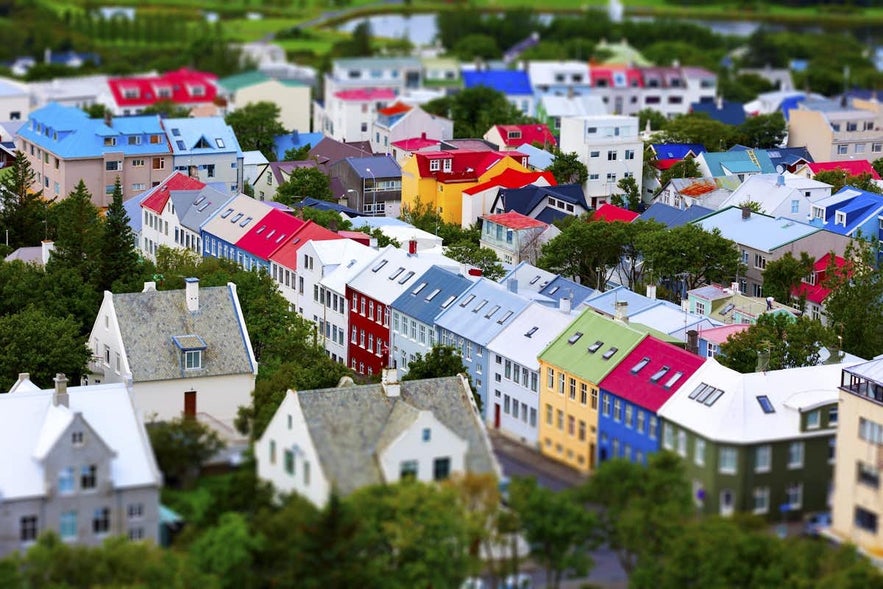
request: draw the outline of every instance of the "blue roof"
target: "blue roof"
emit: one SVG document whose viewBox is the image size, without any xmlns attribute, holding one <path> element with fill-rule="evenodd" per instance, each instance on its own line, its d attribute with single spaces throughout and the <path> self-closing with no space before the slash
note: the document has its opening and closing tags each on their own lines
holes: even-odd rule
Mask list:
<svg viewBox="0 0 883 589">
<path fill-rule="evenodd" d="M 27 123 L 18 130 L 20 137 L 64 158 L 97 157 L 108 151 L 119 152 L 125 156 L 169 154 L 170 150 L 159 115 L 146 115 L 113 118 L 109 127 L 103 119 L 90 119 L 82 109 L 50 103 L 32 112 Z M 160 143 L 151 143 L 150 136 L 161 136 Z"/>
<path fill-rule="evenodd" d="M 141 233 L 143 222 L 143 215 L 141 209 L 141 203 L 151 192 L 149 189 L 123 202 L 123 206 L 129 218 L 129 226 L 136 235 Z"/>
<path fill-rule="evenodd" d="M 534 217 L 538 220 L 551 225 L 556 221 L 570 215 L 553 207 L 545 207 Z"/>
<path fill-rule="evenodd" d="M 555 156 L 550 152 L 527 143 L 525 143 L 517 147 L 516 146 L 516 151 L 526 154 L 528 157 L 528 165 L 532 168 L 539 170 L 544 170 L 554 163 Z"/>
<path fill-rule="evenodd" d="M 548 195 L 572 204 L 578 205 L 587 210 L 591 208 L 586 201 L 582 185 L 578 184 L 561 185 L 544 187 L 532 186 L 515 189 L 504 189 L 500 190 L 498 198 L 502 200 L 504 212 L 514 211 L 530 217 L 531 213 Z"/>
<path fill-rule="evenodd" d="M 797 109 L 800 103 L 806 100 L 806 96 L 801 94 L 799 95 L 790 96 L 782 100 L 779 106 L 779 110 L 783 113 L 785 120 L 788 121 L 791 110 Z"/>
<path fill-rule="evenodd" d="M 274 137 L 274 148 L 278 162 L 283 160 L 286 151 L 290 149 L 298 149 L 307 145 L 314 147 L 324 138 L 324 134 L 320 132 L 310 133 L 301 133 L 296 130 L 295 131 Z"/>
<path fill-rule="evenodd" d="M 484 70 L 482 71 L 464 71 L 462 75 L 465 88 L 472 88 L 480 86 L 486 86 L 508 95 L 533 95 L 527 71 L 519 70 Z"/>
<path fill-rule="evenodd" d="M 852 236 L 871 219 L 876 219 L 883 211 L 883 195 L 868 192 L 849 186 L 845 186 L 833 196 L 829 197 L 832 202 L 825 207 L 825 216 L 824 229 L 842 235 Z M 837 212 L 846 214 L 846 222 L 845 226 L 836 222 Z M 847 195 L 852 195 L 852 198 L 841 198 Z M 828 199 L 817 204 L 824 204 Z M 868 237 L 875 238 L 877 235 L 873 235 Z"/>
<path fill-rule="evenodd" d="M 776 173 L 775 167 L 764 149 L 744 149 L 722 152 L 706 152 L 703 156 L 713 178 L 728 175 L 724 170 L 724 166 L 732 173 Z"/>
<path fill-rule="evenodd" d="M 651 145 L 656 155 L 656 159 L 660 160 L 669 159 L 682 159 L 691 153 L 697 155 L 706 151 L 705 147 L 701 144 L 681 143 L 660 143 Z"/>
<path fill-rule="evenodd" d="M 780 165 L 790 166 L 795 164 L 802 160 L 810 163 L 815 162 L 806 147 L 779 147 L 765 150 L 771 161 L 774 167 Z"/>
<path fill-rule="evenodd" d="M 640 215 L 639 219 L 644 220 L 652 220 L 663 224 L 669 229 L 675 228 L 686 224 L 714 212 L 713 210 L 701 206 L 695 205 L 683 210 L 663 203 L 654 203 L 644 212 Z"/>
<path fill-rule="evenodd" d="M 173 153 L 177 155 L 201 155 L 217 153 L 236 153 L 241 154 L 241 149 L 233 129 L 226 123 L 222 117 L 192 117 L 188 118 L 175 118 L 165 119 L 164 123 Z"/>
<path fill-rule="evenodd" d="M 571 299 L 571 308 L 574 308 L 596 292 L 595 290 L 575 282 L 559 275 L 553 279 L 544 287 L 540 289 L 539 293 L 552 299 L 557 302 L 566 297 Z"/>
<path fill-rule="evenodd" d="M 707 115 L 712 119 L 726 124 L 735 126 L 740 125 L 745 121 L 746 117 L 743 105 L 740 103 L 723 100 L 720 109 L 716 102 L 695 102 L 690 105 L 690 111 L 694 113 L 703 113 Z"/>
<path fill-rule="evenodd" d="M 742 210 L 738 207 L 729 207 L 696 221 L 695 224 L 708 231 L 718 229 L 722 236 L 735 242 L 765 252 L 770 252 L 784 245 L 800 239 L 819 231 L 820 229 L 804 223 L 783 217 L 774 218 L 764 214 L 752 212 L 747 219 L 742 218 Z"/>
<path fill-rule="evenodd" d="M 349 157 L 345 158 L 346 161 L 358 175 L 362 179 L 384 178 L 400 178 L 402 173 L 399 164 L 389 155 L 380 155 L 368 157 Z"/>
<path fill-rule="evenodd" d="M 436 320 L 436 325 L 484 347 L 502 330 L 510 324 L 514 318 L 530 304 L 531 299 L 510 291 L 506 287 L 483 277 L 461 294 L 460 298 L 441 313 Z"/>
<path fill-rule="evenodd" d="M 416 228 L 411 224 L 396 218 L 390 217 L 377 217 L 373 216 L 369 217 L 366 216 L 351 220 L 354 228 L 367 227 L 372 230 L 380 228 L 393 226 L 400 227 L 409 227 Z"/>
<path fill-rule="evenodd" d="M 659 299 L 652 299 L 634 292 L 623 286 L 618 286 L 604 292 L 596 292 L 596 294 L 586 299 L 583 304 L 604 314 L 613 317 L 616 313 L 616 306 L 617 302 L 627 302 L 627 312 L 629 316 L 636 314 L 660 303 Z"/>
<path fill-rule="evenodd" d="M 392 308 L 425 324 L 433 325 L 436 317 L 443 309 L 442 305 L 452 296 L 457 297 L 472 285 L 472 281 L 463 276 L 434 265 L 421 276 L 391 304 Z"/>
</svg>

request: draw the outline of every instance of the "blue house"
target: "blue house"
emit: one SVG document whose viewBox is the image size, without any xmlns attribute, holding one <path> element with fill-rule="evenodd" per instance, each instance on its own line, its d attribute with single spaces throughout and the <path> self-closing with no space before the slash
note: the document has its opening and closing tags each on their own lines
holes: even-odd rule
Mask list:
<svg viewBox="0 0 883 589">
<path fill-rule="evenodd" d="M 531 117 L 535 116 L 535 99 L 529 77 L 527 72 L 522 70 L 468 70 L 462 72 L 464 88 L 468 89 L 483 86 L 491 88 L 505 95 L 512 104 L 525 115 Z"/>
<path fill-rule="evenodd" d="M 812 206 L 811 218 L 810 223 L 815 226 L 823 228 L 828 231 L 849 237 L 861 237 L 876 243 L 883 235 L 881 228 L 883 216 L 883 195 L 863 191 L 850 186 L 845 186 L 838 192 L 824 199 L 816 201 Z"/>
<path fill-rule="evenodd" d="M 704 114 L 708 116 L 713 120 L 729 125 L 736 126 L 740 125 L 745 122 L 746 116 L 743 104 L 726 100 L 720 100 L 711 102 L 695 102 L 690 105 L 690 112 L 696 114 Z"/>
<path fill-rule="evenodd" d="M 721 152 L 706 152 L 696 157 L 696 161 L 703 176 L 715 178 L 734 175 L 743 180 L 749 175 L 764 173 L 775 173 L 776 169 L 766 151 L 761 149 L 743 149 Z"/>
<path fill-rule="evenodd" d="M 493 214 L 498 214 L 513 211 L 549 224 L 566 216 L 579 216 L 592 210 L 585 197 L 582 185 L 578 184 L 568 184 L 553 186 L 530 186 L 514 189 L 501 189 L 489 208 Z"/>
</svg>

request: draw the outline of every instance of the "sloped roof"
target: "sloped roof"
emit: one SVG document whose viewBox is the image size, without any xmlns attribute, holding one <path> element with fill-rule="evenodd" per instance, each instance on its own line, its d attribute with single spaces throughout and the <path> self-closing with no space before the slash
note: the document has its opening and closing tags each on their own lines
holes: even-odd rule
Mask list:
<svg viewBox="0 0 883 589">
<path fill-rule="evenodd" d="M 745 122 L 746 116 L 743 104 L 736 102 L 727 100 L 723 100 L 721 105 L 715 102 L 695 102 L 690 105 L 690 111 L 693 113 L 708 115 L 711 119 L 728 125 L 738 126 Z"/>
<path fill-rule="evenodd" d="M 496 125 L 495 128 L 500 135 L 504 142 L 504 146 L 508 148 L 516 148 L 520 145 L 538 143 L 544 145 L 548 145 L 554 148 L 558 144 L 556 139 L 546 124 L 524 124 L 520 125 Z"/>
<path fill-rule="evenodd" d="M 698 205 L 694 205 L 682 210 L 672 206 L 657 202 L 652 205 L 638 217 L 643 220 L 652 220 L 663 224 L 670 229 L 682 226 L 714 212 L 713 210 Z"/>
<path fill-rule="evenodd" d="M 365 102 L 377 100 L 392 100 L 396 98 L 395 90 L 389 88 L 361 88 L 357 89 L 349 89 L 336 92 L 334 96 L 340 100 L 358 102 Z"/>
<path fill-rule="evenodd" d="M 195 117 L 191 118 L 170 118 L 164 120 L 164 126 L 167 131 L 172 150 L 175 155 L 207 155 L 219 153 L 228 153 L 241 154 L 241 149 L 237 138 L 232 128 L 226 123 L 222 117 Z"/>
<path fill-rule="evenodd" d="M 653 143 L 651 146 L 658 160 L 669 160 L 667 159 L 681 160 L 690 154 L 697 155 L 706 151 L 705 147 L 701 144 L 681 143 Z"/>
<path fill-rule="evenodd" d="M 360 143 L 347 143 L 341 142 L 329 137 L 323 137 L 317 144 L 313 145 L 309 152 L 308 159 L 315 160 L 321 169 L 325 169 L 335 162 L 348 157 L 364 157 L 374 155 L 371 151 L 363 148 Z"/>
<path fill-rule="evenodd" d="M 547 219 L 532 214 L 541 203 L 550 196 L 581 207 L 586 210 L 590 208 L 586 200 L 582 185 L 578 184 L 569 184 L 544 187 L 538 186 L 527 186 L 523 188 L 504 189 L 500 191 L 498 198 L 502 203 L 505 211 L 514 211 L 537 218 L 548 223 Z M 561 216 L 567 213 L 561 212 Z"/>
<path fill-rule="evenodd" d="M 538 292 L 542 295 L 558 302 L 565 297 L 570 299 L 571 308 L 575 308 L 589 297 L 595 294 L 595 290 L 586 286 L 579 284 L 568 278 L 558 275 L 546 282 L 542 282 L 542 286 L 538 285 L 539 287 Z M 505 279 L 500 282 L 506 284 Z"/>
<path fill-rule="evenodd" d="M 487 345 L 488 350 L 510 359 L 521 365 L 536 370 L 540 367 L 536 357 L 573 319 L 573 315 L 554 307 L 548 307 L 540 302 L 534 301 L 510 323 L 497 334 Z"/>
<path fill-rule="evenodd" d="M 293 270 L 297 270 L 298 251 L 309 241 L 318 241 L 339 240 L 344 238 L 343 237 L 309 220 L 298 227 L 289 239 L 283 241 L 282 245 L 273 252 L 269 257 L 270 260 L 282 266 Z"/>
<path fill-rule="evenodd" d="M 205 187 L 204 183 L 179 171 L 175 171 L 155 187 L 151 188 L 146 194 L 145 198 L 141 202 L 141 206 L 150 210 L 158 214 L 162 213 L 169 199 L 170 192 L 178 190 L 199 190 Z"/>
<path fill-rule="evenodd" d="M 776 171 L 766 151 L 761 149 L 750 149 L 721 152 L 706 152 L 700 156 L 704 159 L 713 177 L 726 176 L 728 170 L 730 174 L 745 173 L 775 173 Z"/>
<path fill-rule="evenodd" d="M 629 223 L 640 217 L 639 213 L 607 203 L 602 203 L 593 214 L 593 220 L 597 220 L 609 222 L 622 222 Z"/>
<path fill-rule="evenodd" d="M 460 264 L 441 255 L 422 252 L 410 255 L 407 250 L 399 249 L 389 245 L 381 250 L 378 256 L 369 267 L 365 267 L 348 281 L 347 286 L 384 304 L 390 304 L 404 292 L 415 287 L 417 279 L 430 267 L 436 264 L 452 269 L 458 269 Z"/>
<path fill-rule="evenodd" d="M 816 227 L 790 219 L 781 217 L 777 218 L 754 212 L 745 220 L 742 216 L 742 210 L 738 207 L 729 207 L 693 222 L 707 231 L 719 230 L 722 236 L 737 243 L 766 252 L 771 252 L 784 245 L 806 237 L 820 230 Z"/>
<path fill-rule="evenodd" d="M 484 215 L 483 219 L 503 226 L 512 229 L 517 230 L 535 228 L 544 228 L 549 226 L 547 224 L 514 211 L 510 211 L 502 214 Z"/>
<path fill-rule="evenodd" d="M 296 130 L 292 130 L 291 132 L 276 136 L 274 139 L 274 150 L 278 160 L 283 160 L 286 151 L 290 149 L 296 149 L 308 145 L 314 147 L 325 137 L 323 133 L 319 132 L 300 132 Z"/>
<path fill-rule="evenodd" d="M 269 260 L 272 254 L 280 248 L 282 244 L 292 240 L 295 234 L 305 225 L 305 221 L 285 212 L 275 209 L 270 209 L 264 216 L 255 223 L 249 226 L 249 230 L 234 243 L 237 247 L 263 260 Z"/>
<path fill-rule="evenodd" d="M 254 228 L 267 215 L 272 211 L 280 212 L 261 201 L 256 200 L 244 194 L 240 194 L 227 201 L 224 206 L 217 209 L 217 213 L 201 225 L 201 230 L 210 235 L 232 244 L 236 244 L 243 236 Z"/>
<path fill-rule="evenodd" d="M 307 391 L 289 392 L 297 397 L 323 472 L 341 494 L 346 495 L 364 486 L 384 483 L 377 458 L 382 440 L 390 438 L 386 429 L 402 425 L 393 416 L 398 414 L 397 406 L 403 404 L 414 410 L 431 412 L 438 421 L 467 443 L 464 468 L 469 472 L 500 474 L 480 416 L 472 400 L 472 393 L 466 381 L 458 376 L 431 379 L 400 382 L 400 396 L 391 398 L 386 395 L 381 384 L 374 384 Z"/>
<path fill-rule="evenodd" d="M 378 155 L 369 157 L 347 157 L 346 161 L 361 179 L 374 179 L 401 178 L 401 168 L 394 158 L 388 155 Z"/>
<path fill-rule="evenodd" d="M 439 145 L 439 140 L 430 139 L 420 136 L 422 137 L 415 137 L 392 142 L 391 145 L 405 151 L 416 151 L 422 149 Z"/>
<path fill-rule="evenodd" d="M 488 87 L 508 95 L 532 95 L 533 92 L 527 72 L 522 70 L 483 70 L 479 71 L 462 71 L 464 88 L 472 88 L 480 86 Z"/>
<path fill-rule="evenodd" d="M 392 116 L 406 113 L 412 110 L 414 107 L 410 105 L 404 103 L 400 101 L 396 101 L 396 102 L 389 106 L 385 108 L 378 110 L 378 115 L 388 116 Z"/>
<path fill-rule="evenodd" d="M 433 326 L 435 317 L 443 310 L 442 305 L 452 296 L 457 297 L 473 283 L 466 277 L 441 267 L 433 266 L 421 275 L 414 284 L 414 288 L 409 289 L 402 293 L 391 305 L 393 309 L 414 318 L 423 323 Z"/>
<path fill-rule="evenodd" d="M 481 278 L 475 282 L 465 291 L 436 318 L 436 325 L 468 340 L 484 346 L 528 307 L 531 301 L 528 297 L 512 292 L 502 285 L 486 278 Z"/>
<path fill-rule="evenodd" d="M 135 383 L 143 382 L 255 373 L 256 368 L 247 330 L 239 311 L 235 285 L 230 284 L 225 287 L 199 287 L 199 311 L 188 312 L 185 297 L 185 290 L 159 291 L 115 294 L 111 295 L 123 343 Z M 182 335 L 198 335 L 207 344 L 203 354 L 203 368 L 199 370 L 187 370 L 183 369 L 181 354 L 171 338 Z"/>
<path fill-rule="evenodd" d="M 222 78 L 218 82 L 219 86 L 228 91 L 233 92 L 271 80 L 272 78 L 260 70 L 250 70 Z"/>
<path fill-rule="evenodd" d="M 450 150 L 426 152 L 418 152 L 414 154 L 421 178 L 434 177 L 441 182 L 453 182 L 475 180 L 497 163 L 507 157 L 512 157 L 519 163 L 524 154 L 512 151 L 483 151 L 461 150 Z M 446 172 L 441 164 L 438 171 L 430 171 L 430 163 L 434 160 L 451 160 L 450 171 Z"/>
<path fill-rule="evenodd" d="M 548 182 L 552 186 L 557 185 L 553 173 L 544 171 L 540 172 L 525 172 L 512 168 L 506 168 L 498 175 L 485 182 L 463 190 L 463 194 L 475 194 L 494 187 L 507 188 L 521 188 L 532 184 L 541 178 Z"/>
<path fill-rule="evenodd" d="M 883 195 L 860 190 L 850 186 L 845 186 L 834 195 L 815 201 L 814 206 L 825 208 L 824 228 L 829 231 L 843 235 L 854 235 L 870 220 L 883 214 Z M 837 223 L 838 212 L 845 215 L 845 223 Z M 817 219 L 811 220 L 814 225 L 818 223 Z"/>
<path fill-rule="evenodd" d="M 178 104 L 203 103 L 213 103 L 217 93 L 217 75 L 205 72 L 200 72 L 186 67 L 157 76 L 109 78 L 107 82 L 117 106 L 148 106 L 162 99 L 159 94 L 162 88 L 170 94 L 166 99 Z M 137 96 L 126 97 L 126 90 L 133 90 L 137 91 Z"/>
<path fill-rule="evenodd" d="M 863 174 L 870 174 L 873 179 L 878 180 L 881 178 L 869 161 L 860 159 L 854 160 L 837 161 L 823 162 L 811 162 L 807 165 L 814 175 L 822 171 L 838 170 L 842 170 L 851 176 L 859 176 Z"/>
<path fill-rule="evenodd" d="M 539 101 L 543 108 L 547 116 L 559 117 L 574 116 L 593 116 L 608 115 L 607 107 L 600 96 L 593 95 L 558 96 L 546 94 L 540 97 Z"/>
<path fill-rule="evenodd" d="M 751 326 L 748 324 L 730 324 L 702 330 L 699 334 L 700 339 L 703 339 L 716 345 L 720 345 L 728 340 L 730 336 L 746 330 Z"/>
<path fill-rule="evenodd" d="M 515 150 L 528 156 L 528 166 L 533 169 L 538 170 L 546 170 L 554 163 L 555 155 L 549 151 L 535 146 L 531 144 L 523 143 L 514 147 Z"/>
<path fill-rule="evenodd" d="M 181 217 L 181 225 L 196 233 L 200 231 L 201 226 L 215 215 L 219 209 L 236 197 L 232 197 L 227 193 L 219 190 L 211 185 L 208 185 L 201 189 L 194 199 L 191 205 Z"/>
</svg>

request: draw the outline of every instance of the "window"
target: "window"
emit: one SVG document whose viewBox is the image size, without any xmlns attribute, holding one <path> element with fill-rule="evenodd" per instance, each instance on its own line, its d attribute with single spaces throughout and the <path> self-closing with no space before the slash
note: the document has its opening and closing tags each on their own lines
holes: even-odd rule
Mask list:
<svg viewBox="0 0 883 589">
<path fill-rule="evenodd" d="M 756 397 L 756 398 L 762 409 L 765 414 L 770 414 L 775 412 L 775 409 L 769 399 L 767 395 L 762 395 Z"/>
<path fill-rule="evenodd" d="M 74 539 L 78 536 L 77 523 L 77 511 L 68 511 L 61 514 L 60 519 L 59 533 L 62 540 L 69 540 Z"/>
<path fill-rule="evenodd" d="M 868 532 L 876 534 L 878 529 L 878 518 L 877 514 L 861 507 L 855 507 L 854 516 L 854 520 L 855 526 Z"/>
<path fill-rule="evenodd" d="M 400 462 L 400 479 L 416 479 L 418 475 L 418 462 L 415 460 L 409 460 Z"/>
<path fill-rule="evenodd" d="M 651 415 L 650 418 L 648 434 L 651 439 L 657 439 L 658 424 L 658 420 L 656 416 Z"/>
<path fill-rule="evenodd" d="M 36 540 L 38 533 L 38 519 L 36 515 L 31 515 L 27 516 L 20 517 L 20 542 L 30 542 Z"/>
<path fill-rule="evenodd" d="M 122 167 L 122 162 L 118 161 L 105 161 L 105 167 L 106 171 L 119 171 Z"/>
<path fill-rule="evenodd" d="M 93 514 L 93 519 L 92 523 L 93 533 L 97 535 L 102 534 L 107 534 L 110 527 L 110 509 L 103 507 L 95 510 Z"/>
<path fill-rule="evenodd" d="M 580 402 L 582 405 L 586 405 L 588 400 L 587 384 L 581 381 L 580 386 Z"/>
<path fill-rule="evenodd" d="M 678 432 L 677 449 L 677 453 L 682 457 L 687 457 L 687 438 L 686 433 L 683 429 Z"/>
<path fill-rule="evenodd" d="M 764 445 L 754 448 L 754 466 L 755 472 L 769 472 L 771 463 L 771 447 L 768 445 Z"/>
<path fill-rule="evenodd" d="M 441 160 L 435 159 L 429 161 L 429 170 L 432 171 L 439 171 L 441 167 Z"/>
<path fill-rule="evenodd" d="M 878 153 L 883 152 L 883 143 L 873 143 L 872 146 L 872 152 Z"/>
<path fill-rule="evenodd" d="M 97 469 L 96 465 L 87 465 L 82 467 L 81 468 L 81 479 L 80 484 L 82 489 L 95 489 L 97 482 Z"/>
<path fill-rule="evenodd" d="M 672 450 L 674 446 L 674 432 L 672 424 L 664 424 L 663 429 L 663 447 L 668 450 Z"/>
<path fill-rule="evenodd" d="M 754 268 L 765 269 L 766 264 L 766 260 L 765 257 L 760 255 L 761 254 L 755 254 L 755 259 L 754 264 Z"/>
<path fill-rule="evenodd" d="M 786 504 L 793 510 L 799 510 L 802 506 L 802 483 L 796 483 L 788 486 L 786 494 Z"/>
<path fill-rule="evenodd" d="M 132 162 L 132 166 L 135 167 L 142 167 L 146 164 L 144 159 L 133 159 Z"/>
<path fill-rule="evenodd" d="M 792 442 L 789 446 L 788 463 L 788 467 L 792 469 L 797 468 L 802 468 L 804 460 L 804 445 L 802 441 L 798 441 L 796 442 Z"/>
<path fill-rule="evenodd" d="M 820 427 L 820 410 L 815 410 L 807 413 L 806 416 L 806 429 L 816 429 Z"/>
<path fill-rule="evenodd" d="M 562 410 L 557 410 L 556 415 L 556 424 L 558 429 L 562 431 L 563 431 L 564 427 L 564 414 Z"/>
<path fill-rule="evenodd" d="M 697 437 L 694 441 L 694 461 L 697 466 L 704 466 L 705 462 L 705 440 Z"/>
<path fill-rule="evenodd" d="M 152 166 L 154 170 L 160 170 L 165 169 L 165 162 L 164 158 L 152 158 Z"/>
<path fill-rule="evenodd" d="M 754 489 L 753 496 L 753 513 L 758 514 L 763 514 L 768 512 L 769 508 L 769 487 L 759 487 Z"/>
<path fill-rule="evenodd" d="M 719 448 L 719 472 L 723 474 L 736 474 L 737 470 L 736 464 L 737 452 L 734 447 L 724 446 Z"/>
<path fill-rule="evenodd" d="M 290 475 L 295 475 L 295 459 L 293 451 L 287 448 L 284 453 L 284 468 L 286 473 Z"/>
<path fill-rule="evenodd" d="M 71 433 L 71 442 L 73 446 L 78 447 L 83 446 L 84 442 L 84 436 L 82 431 L 76 431 Z"/>
<path fill-rule="evenodd" d="M 608 161 L 616 161 L 617 157 L 617 151 L 613 150 L 609 150 L 607 156 Z"/>
<path fill-rule="evenodd" d="M 450 458 L 446 457 L 434 459 L 433 466 L 433 479 L 437 481 L 449 478 L 450 472 Z"/>
<path fill-rule="evenodd" d="M 603 396 L 602 407 L 602 412 L 604 416 L 609 417 L 610 415 L 610 395 L 606 394 Z"/>
<path fill-rule="evenodd" d="M 592 158 L 596 158 L 600 157 L 600 151 L 591 151 L 590 153 L 590 157 Z"/>
<path fill-rule="evenodd" d="M 844 155 L 848 154 L 848 145 L 842 144 L 838 145 L 837 146 L 837 154 L 840 155 Z"/>
<path fill-rule="evenodd" d="M 880 480 L 880 472 L 872 465 L 859 461 L 857 464 L 857 482 L 863 485 L 878 489 Z"/>
<path fill-rule="evenodd" d="M 636 430 L 641 434 L 645 434 L 645 413 L 639 409 L 638 409 L 636 413 L 637 414 L 636 423 Z"/>
<path fill-rule="evenodd" d="M 546 404 L 546 421 L 547 425 L 551 425 L 553 420 L 553 409 L 551 405 L 550 404 Z"/>
<path fill-rule="evenodd" d="M 831 407 L 828 411 L 828 423 L 829 427 L 833 427 L 837 425 L 838 419 L 838 407 Z"/>
<path fill-rule="evenodd" d="M 614 420 L 618 422 L 622 420 L 622 405 L 620 399 L 614 399 L 614 412 L 613 416 Z"/>
</svg>

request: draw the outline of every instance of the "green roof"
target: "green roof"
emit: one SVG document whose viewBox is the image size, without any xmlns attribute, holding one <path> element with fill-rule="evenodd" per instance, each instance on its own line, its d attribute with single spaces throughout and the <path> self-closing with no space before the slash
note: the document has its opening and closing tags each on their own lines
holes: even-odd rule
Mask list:
<svg viewBox="0 0 883 589">
<path fill-rule="evenodd" d="M 592 309 L 587 309 L 576 319 L 539 355 L 539 359 L 590 383 L 598 384 L 646 336 L 646 328 L 639 325 L 633 326 L 607 318 L 597 313 Z"/>
<path fill-rule="evenodd" d="M 218 84 L 230 91 L 237 91 L 243 88 L 255 85 L 266 81 L 270 79 L 267 75 L 257 70 L 253 70 L 219 79 Z"/>
</svg>

